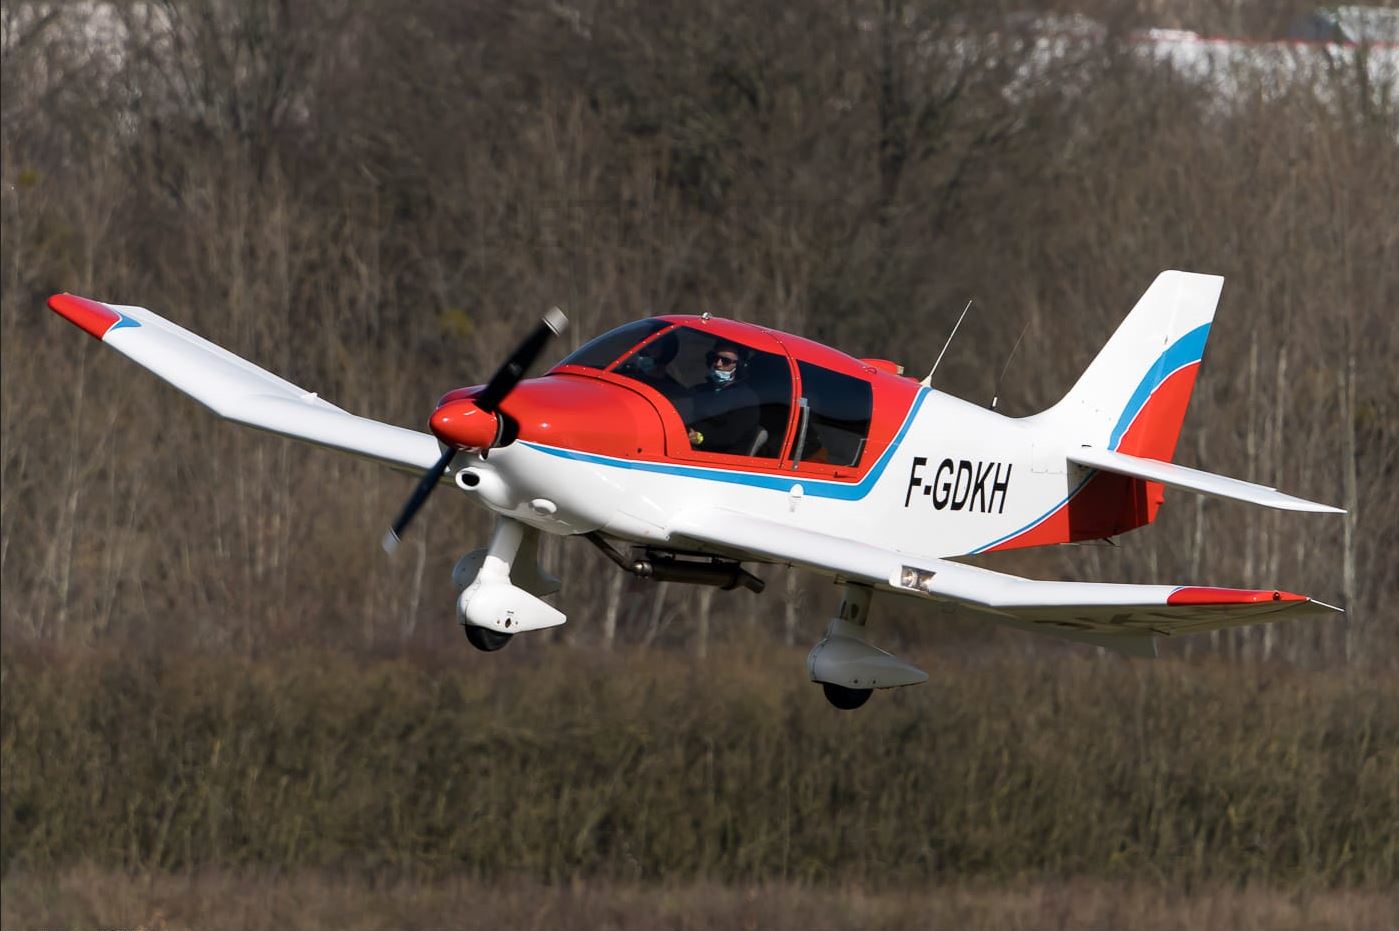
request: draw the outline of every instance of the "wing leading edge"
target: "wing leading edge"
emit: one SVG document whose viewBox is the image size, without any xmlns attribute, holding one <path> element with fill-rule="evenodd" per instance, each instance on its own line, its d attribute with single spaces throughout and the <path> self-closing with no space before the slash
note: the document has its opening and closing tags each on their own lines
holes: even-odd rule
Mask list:
<svg viewBox="0 0 1399 931">
<path fill-rule="evenodd" d="M 52 296 L 47 303 L 52 310 L 225 418 L 281 435 L 384 462 L 417 473 L 433 465 L 441 454 L 435 437 L 424 433 L 353 415 L 307 391 L 276 376 L 144 308 L 106 304 L 66 293 Z"/>
<path fill-rule="evenodd" d="M 672 534 L 733 552 L 743 551 L 775 561 L 823 570 L 846 580 L 864 582 L 898 594 L 969 607 L 1002 624 L 1116 649 L 1134 655 L 1154 655 L 1153 638 L 1204 632 L 1304 615 L 1340 612 L 1334 607 L 1290 592 L 1206 587 L 1032 580 L 944 559 L 913 556 L 812 531 L 785 526 L 743 513 L 713 508 L 682 513 L 670 528 Z"/>
</svg>

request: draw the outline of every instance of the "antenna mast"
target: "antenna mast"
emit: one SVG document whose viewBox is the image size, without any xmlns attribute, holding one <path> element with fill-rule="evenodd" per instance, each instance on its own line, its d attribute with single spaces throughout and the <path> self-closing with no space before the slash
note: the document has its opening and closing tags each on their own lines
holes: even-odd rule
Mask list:
<svg viewBox="0 0 1399 931">
<path fill-rule="evenodd" d="M 996 380 L 993 390 L 993 397 L 990 404 L 990 410 L 995 411 L 999 400 L 1000 390 L 1003 379 L 1016 352 L 1031 322 L 1027 319 L 1008 356 L 1006 362 Z"/>
<path fill-rule="evenodd" d="M 972 304 L 972 299 L 969 299 L 957 322 L 954 326 L 928 375 L 922 380 L 921 384 L 926 387 L 930 387 L 932 378 L 937 369 L 951 342 L 966 316 Z"/>
</svg>

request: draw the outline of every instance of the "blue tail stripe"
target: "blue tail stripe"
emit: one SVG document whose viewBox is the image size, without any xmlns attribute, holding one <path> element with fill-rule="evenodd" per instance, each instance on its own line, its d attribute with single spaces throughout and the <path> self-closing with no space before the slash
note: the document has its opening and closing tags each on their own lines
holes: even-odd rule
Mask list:
<svg viewBox="0 0 1399 931">
<path fill-rule="evenodd" d="M 1107 448 L 1115 451 L 1123 436 L 1156 389 L 1175 371 L 1201 360 L 1211 324 L 1206 323 L 1185 334 L 1161 354 L 1143 377 L 1131 396 L 1110 436 Z"/>
<path fill-rule="evenodd" d="M 1130 398 L 1110 436 L 1108 448 L 1115 451 L 1122 437 L 1155 391 L 1171 374 L 1183 367 L 1200 362 L 1211 324 L 1206 323 L 1184 335 L 1162 353 L 1147 371 Z M 1053 515 L 1081 492 L 1098 470 L 1091 468 L 1075 487 L 1062 499 L 1042 514 L 1022 527 L 984 545 L 971 550 L 973 554 L 983 552 L 1033 529 Z"/>
</svg>

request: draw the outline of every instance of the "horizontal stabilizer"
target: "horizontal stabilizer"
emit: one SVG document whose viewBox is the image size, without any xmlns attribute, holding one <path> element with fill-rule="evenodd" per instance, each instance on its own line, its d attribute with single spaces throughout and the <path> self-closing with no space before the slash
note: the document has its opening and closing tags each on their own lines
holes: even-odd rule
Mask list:
<svg viewBox="0 0 1399 931">
<path fill-rule="evenodd" d="M 1324 513 L 1345 513 L 1343 509 L 1306 500 L 1280 492 L 1273 488 L 1169 463 L 1091 447 L 1080 447 L 1068 450 L 1067 460 L 1081 465 L 1196 492 L 1285 510 Z"/>
</svg>

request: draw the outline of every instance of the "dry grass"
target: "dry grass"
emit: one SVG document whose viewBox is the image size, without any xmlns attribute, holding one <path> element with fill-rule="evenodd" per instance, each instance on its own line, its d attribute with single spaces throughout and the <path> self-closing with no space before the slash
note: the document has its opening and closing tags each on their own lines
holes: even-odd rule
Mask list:
<svg viewBox="0 0 1399 931">
<path fill-rule="evenodd" d="M 573 881 L 857 884 L 904 887 L 948 880 L 1093 877 L 1107 882 L 1300 888 L 1382 887 L 1399 879 L 1399 685 L 1379 675 L 1064 657 L 1054 664 L 1013 658 L 953 661 L 923 656 L 933 680 L 923 687 L 883 694 L 857 714 L 838 714 L 796 675 L 801 651 L 728 652 L 701 663 L 667 652 L 628 651 L 611 657 L 523 642 L 493 657 L 461 650 L 440 657 L 372 659 L 316 651 L 243 662 L 222 657 L 5 651 L 3 670 L 3 867 L 6 874 L 50 875 L 82 863 L 140 872 L 214 869 L 337 870 L 419 878 L 520 876 L 548 884 Z"/>
<path fill-rule="evenodd" d="M 1350 890 L 1301 893 L 1266 887 L 1212 886 L 1197 888 L 1083 880 L 1008 884 L 952 883 L 881 890 L 777 884 L 720 885 L 700 882 L 648 885 L 595 881 L 546 886 L 523 878 L 496 882 L 451 878 L 435 881 L 368 881 L 319 872 L 275 875 L 233 871 L 130 874 L 82 867 L 44 876 L 13 875 L 3 883 L 3 927 L 252 928 L 717 928 L 1097 928 L 1370 929 L 1396 926 L 1399 905 L 1391 892 Z"/>
</svg>

